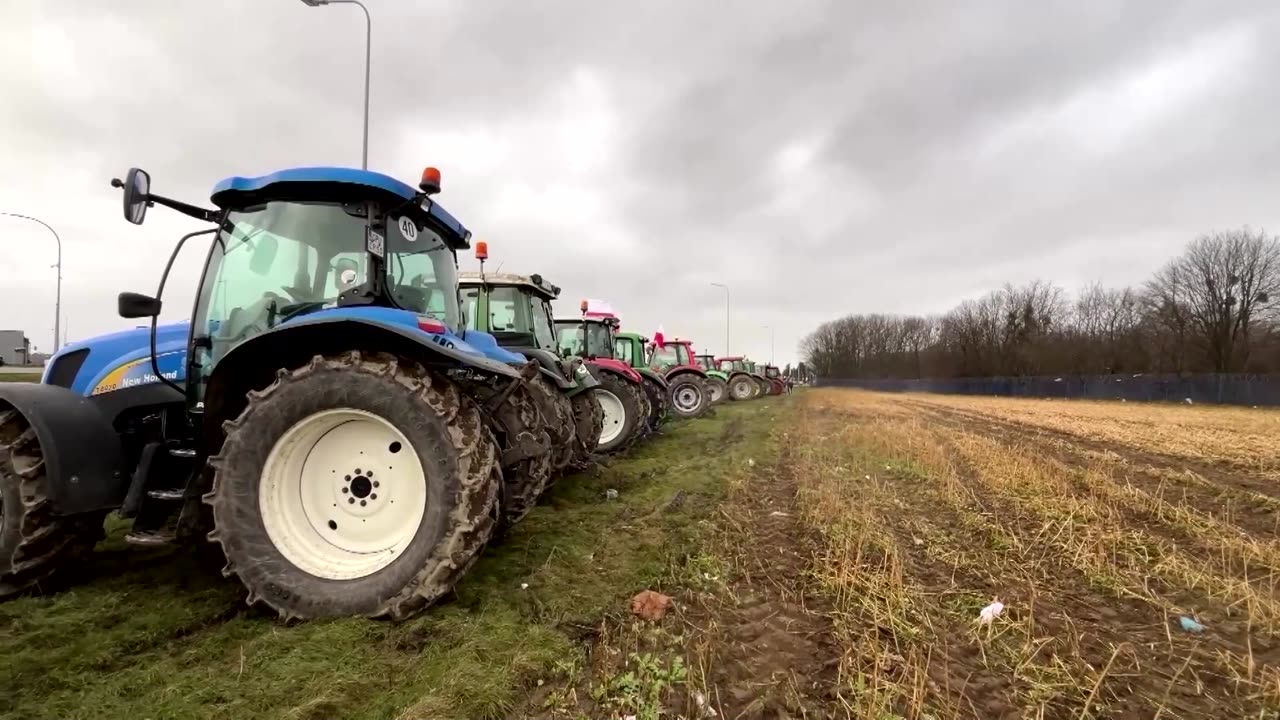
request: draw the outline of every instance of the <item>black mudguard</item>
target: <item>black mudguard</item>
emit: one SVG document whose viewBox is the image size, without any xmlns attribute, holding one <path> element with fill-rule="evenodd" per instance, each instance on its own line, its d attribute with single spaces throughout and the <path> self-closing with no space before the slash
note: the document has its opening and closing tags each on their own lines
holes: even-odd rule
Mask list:
<svg viewBox="0 0 1280 720">
<path fill-rule="evenodd" d="M 644 367 L 633 367 L 633 369 L 644 377 L 655 382 L 665 390 L 669 385 L 669 383 L 663 375 L 650 368 Z"/>
<path fill-rule="evenodd" d="M 129 477 L 121 465 L 123 454 L 120 438 L 109 420 L 90 399 L 58 386 L 30 383 L 2 383 L 0 387 L 0 409 L 8 406 L 22 414 L 35 431 L 42 453 L 49 485 L 49 502 L 56 515 L 70 515 L 119 508 L 128 489 Z"/>
<path fill-rule="evenodd" d="M 347 317 L 328 319 L 321 317 L 313 320 L 301 320 L 282 325 L 236 345 L 219 360 L 209 379 L 204 400 L 204 409 L 207 439 L 216 444 L 220 442 L 222 421 L 239 415 L 247 403 L 245 393 L 254 389 L 266 388 L 273 382 L 278 368 L 299 366 L 317 355 L 335 355 L 346 351 L 385 352 L 415 359 L 425 365 L 440 368 L 465 368 L 514 379 L 521 377 L 518 368 L 456 349 L 446 337 L 432 336 L 403 327 Z"/>
<path fill-rule="evenodd" d="M 686 374 L 691 374 L 696 376 L 705 380 L 708 377 L 705 371 L 700 369 L 687 366 L 679 366 L 669 372 L 666 377 L 669 378 L 679 375 Z"/>
</svg>

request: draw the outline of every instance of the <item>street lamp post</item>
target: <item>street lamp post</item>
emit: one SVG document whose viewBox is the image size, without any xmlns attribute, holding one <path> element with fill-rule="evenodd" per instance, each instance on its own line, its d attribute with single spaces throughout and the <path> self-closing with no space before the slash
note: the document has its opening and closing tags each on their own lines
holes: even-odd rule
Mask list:
<svg viewBox="0 0 1280 720">
<path fill-rule="evenodd" d="M 55 238 L 57 246 L 57 264 L 50 266 L 57 269 L 55 305 L 54 346 L 55 354 L 61 345 L 60 323 L 61 317 L 60 301 L 61 295 L 61 286 L 62 250 L 60 238 L 55 230 L 49 225 L 40 219 L 30 216 L 16 213 L 0 212 L 0 215 L 28 220 L 44 226 Z"/>
<path fill-rule="evenodd" d="M 769 325 L 763 325 L 764 328 L 770 331 L 771 341 L 770 366 L 774 364 L 775 334 L 775 330 L 773 326 Z"/>
<path fill-rule="evenodd" d="M 366 54 L 364 96 L 364 116 L 362 154 L 362 169 L 368 169 L 369 108 L 370 86 L 371 52 L 371 17 L 367 8 L 360 0 L 300 0 L 306 5 L 312 7 L 334 4 L 353 4 L 359 6 L 366 16 Z"/>
<path fill-rule="evenodd" d="M 717 283 L 711 283 L 712 286 L 720 287 L 724 290 L 726 298 L 726 310 L 725 347 L 725 355 L 730 356 L 730 292 L 727 284 Z"/>
</svg>

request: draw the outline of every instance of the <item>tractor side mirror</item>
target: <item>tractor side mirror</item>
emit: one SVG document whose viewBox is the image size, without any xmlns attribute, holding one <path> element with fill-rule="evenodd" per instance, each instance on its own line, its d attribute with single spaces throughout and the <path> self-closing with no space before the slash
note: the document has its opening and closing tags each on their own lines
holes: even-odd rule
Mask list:
<svg viewBox="0 0 1280 720">
<path fill-rule="evenodd" d="M 129 319 L 158 317 L 162 308 L 162 301 L 154 297 L 132 292 L 123 292 L 118 295 L 118 314 L 123 318 Z"/>
<path fill-rule="evenodd" d="M 150 203 L 150 178 L 147 172 L 138 168 L 130 168 L 123 183 L 118 180 L 113 180 L 113 186 L 122 187 L 123 191 L 123 213 L 126 220 L 134 225 L 141 225 L 145 217 L 147 207 Z"/>
<path fill-rule="evenodd" d="M 253 245 L 249 268 L 256 275 L 265 275 L 271 268 L 278 249 L 278 240 L 272 235 L 264 235 Z"/>
</svg>

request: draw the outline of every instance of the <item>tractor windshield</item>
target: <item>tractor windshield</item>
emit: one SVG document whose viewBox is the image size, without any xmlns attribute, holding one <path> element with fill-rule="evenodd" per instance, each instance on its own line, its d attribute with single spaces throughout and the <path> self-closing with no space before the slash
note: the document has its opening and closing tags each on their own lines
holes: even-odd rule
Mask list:
<svg viewBox="0 0 1280 720">
<path fill-rule="evenodd" d="M 237 344 L 294 317 L 337 305 L 343 292 L 368 284 L 369 275 L 364 204 L 275 201 L 244 210 L 229 212 L 212 246 L 193 320 L 193 334 L 207 357 L 197 359 L 196 373 L 206 373 L 220 357 Z M 456 287 L 456 264 L 452 250 L 430 229 L 420 229 L 411 242 L 393 224 L 386 245 L 387 291 L 392 303 L 404 309 L 437 318 L 456 329 L 459 317 Z"/>
<path fill-rule="evenodd" d="M 587 335 L 584 342 L 582 321 L 556 321 L 559 347 L 565 349 L 568 355 L 613 358 L 613 335 L 610 326 L 600 322 L 585 322 Z"/>
<path fill-rule="evenodd" d="M 487 324 L 475 315 L 479 312 L 479 287 L 469 287 L 464 292 L 467 311 L 467 328 L 484 330 L 514 345 L 526 345 L 548 350 L 555 350 L 556 337 L 547 303 L 515 286 L 489 286 L 487 302 L 489 316 Z"/>
<path fill-rule="evenodd" d="M 717 369 L 712 355 L 698 355 L 697 357 L 698 365 L 704 369 L 707 370 Z"/>
<path fill-rule="evenodd" d="M 649 363 L 650 368 L 665 368 L 680 364 L 679 359 L 678 346 L 674 345 L 666 345 L 663 347 L 654 347 L 650 354 Z"/>
</svg>

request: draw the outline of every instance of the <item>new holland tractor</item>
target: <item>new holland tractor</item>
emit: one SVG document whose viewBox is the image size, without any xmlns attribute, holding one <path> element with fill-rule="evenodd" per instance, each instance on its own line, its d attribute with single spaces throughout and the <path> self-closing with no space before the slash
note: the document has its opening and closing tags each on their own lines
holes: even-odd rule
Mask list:
<svg viewBox="0 0 1280 720">
<path fill-rule="evenodd" d="M 476 331 L 492 334 L 500 346 L 534 359 L 540 364 L 541 375 L 533 383 L 544 417 L 557 419 L 552 424 L 553 440 L 567 451 L 558 457 L 556 467 L 582 469 L 589 464 L 599 443 L 605 415 L 594 391 L 601 385 L 591 374 L 581 358 L 564 358 L 558 354 L 551 302 L 559 296 L 560 288 L 548 282 L 540 275 L 525 276 L 507 273 L 485 273 L 481 272 L 460 272 L 459 279 L 464 318 L 468 333 Z M 488 255 L 487 243 L 477 242 L 476 255 L 482 266 Z"/>
<path fill-rule="evenodd" d="M 650 417 L 653 412 L 653 406 L 645 390 L 645 376 L 614 357 L 613 332 L 617 322 L 609 311 L 598 311 L 592 308 L 586 299 L 580 303 L 581 318 L 559 318 L 554 320 L 558 344 L 564 357 L 581 357 L 600 384 L 594 393 L 605 415 L 597 451 L 608 454 L 616 454 L 624 451 L 651 432 Z"/>
<path fill-rule="evenodd" d="M 707 354 L 699 354 L 694 356 L 697 364 L 707 375 L 707 385 L 709 398 L 712 406 L 721 404 L 729 399 L 728 385 L 729 381 L 729 374 L 718 369 L 713 355 Z"/>
<path fill-rule="evenodd" d="M 374 171 L 319 167 L 288 169 L 260 177 L 230 177 L 215 185 L 210 210 L 151 193 L 149 175 L 135 168 L 112 185 L 123 189 L 125 219 L 141 225 L 148 207 L 161 204 L 211 225 L 178 241 L 154 297 L 126 292 L 117 301 L 122 318 L 150 318 L 150 325 L 67 345 L 48 362 L 41 384 L 0 385 L 0 596 L 47 587 L 53 574 L 93 546 L 110 511 L 132 520 L 129 542 L 150 546 L 208 537 L 225 556 L 224 575 L 237 577 L 248 590 L 248 603 L 264 603 L 285 619 L 360 615 L 401 619 L 420 611 L 448 592 L 473 563 L 507 512 L 506 501 L 546 482 L 555 448 L 529 387 L 540 367 L 480 332 L 463 333 L 456 276 L 456 249 L 468 247 L 470 232 L 431 197 L 440 191 L 440 173 L 428 167 L 417 188 Z M 207 237 L 207 255 L 189 324 L 158 325 L 164 287 L 175 257 L 188 240 Z"/>
<path fill-rule="evenodd" d="M 709 394 L 706 385 L 706 373 L 692 362 L 692 350 L 690 341 L 665 341 L 660 345 L 637 333 L 620 332 L 615 335 L 615 346 L 617 357 L 637 367 L 659 374 L 668 384 L 665 396 L 666 405 L 680 418 L 693 418 L 703 416 L 710 407 Z"/>
</svg>

